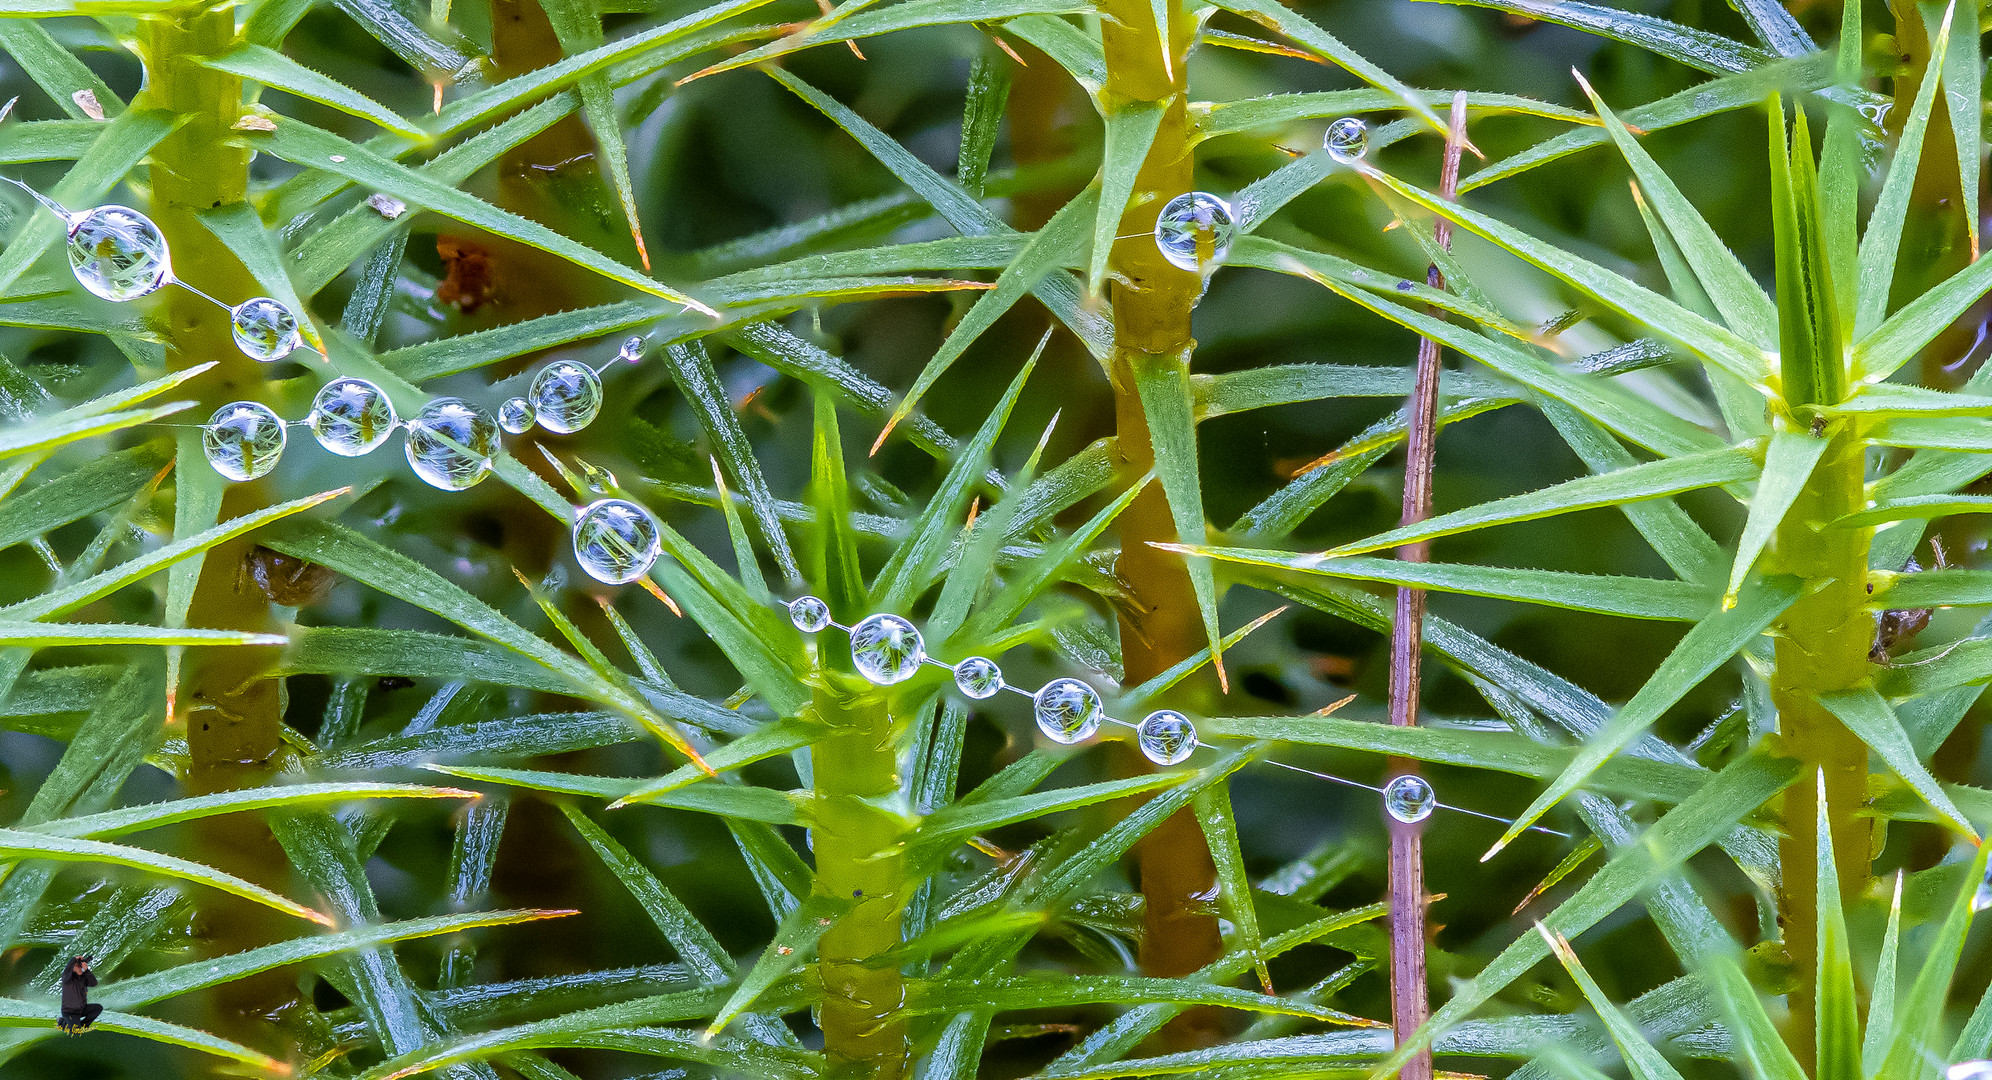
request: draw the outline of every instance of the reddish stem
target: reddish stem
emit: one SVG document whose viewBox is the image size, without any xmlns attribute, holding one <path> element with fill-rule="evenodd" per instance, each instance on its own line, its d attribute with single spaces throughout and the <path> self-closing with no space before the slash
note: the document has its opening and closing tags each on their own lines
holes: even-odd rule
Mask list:
<svg viewBox="0 0 1992 1080">
<path fill-rule="evenodd" d="M 1428 1018 L 1426 955 L 1426 899 L 1420 825 L 1390 819 L 1389 884 L 1393 1026 L 1400 1046 L 1409 1040 Z M 1427 338 L 1420 341 L 1413 394 L 1409 402 L 1408 440 L 1401 523 L 1412 526 L 1430 516 L 1441 364 L 1439 343 Z M 1423 589 L 1402 586 L 1397 591 L 1390 671 L 1390 721 L 1393 726 L 1415 726 L 1418 717 L 1422 630 L 1426 599 Z M 1466 131 L 1466 99 L 1463 92 L 1454 97 L 1441 181 L 1441 196 L 1449 200 L 1456 198 L 1460 158 Z M 1400 1069 L 1401 1080 L 1431 1080 L 1434 1072 L 1431 1050 L 1423 1049 Z M 1417 542 L 1396 549 L 1400 561 L 1428 562 L 1429 543 Z M 1440 249 L 1450 250 L 1450 222 L 1440 218 L 1433 231 Z M 1414 762 L 1393 757 L 1389 764 L 1392 776 L 1417 771 Z M 1437 265 L 1430 265 L 1427 272 L 1428 285 L 1441 289 L 1445 281 Z"/>
</svg>

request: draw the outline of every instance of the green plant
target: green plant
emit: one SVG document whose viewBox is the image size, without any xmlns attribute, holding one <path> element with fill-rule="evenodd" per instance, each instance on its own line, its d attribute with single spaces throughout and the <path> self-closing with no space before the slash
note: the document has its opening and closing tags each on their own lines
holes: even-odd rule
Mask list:
<svg viewBox="0 0 1992 1080">
<path fill-rule="evenodd" d="M 1987 675 L 1982 627 L 1916 613 L 1992 603 L 1982 569 L 1907 567 L 1934 521 L 1965 540 L 1988 467 L 1983 368 L 1961 381 L 1992 277 L 1977 256 L 1981 66 L 1974 13 L 1901 7 L 1885 42 L 1847 4 L 1830 55 L 1781 7 L 1737 6 L 1762 48 L 1653 17 L 1558 0 L 1489 0 L 1509 17 L 1566 22 L 1602 37 L 1620 65 L 1649 54 L 1713 75 L 1618 117 L 1580 76 L 1586 110 L 1495 91 L 1416 91 L 1302 13 L 1265 1 L 904 0 L 896 5 L 533 1 L 186 4 L 124 0 L 1 13 L 0 45 L 35 85 L 0 149 L 66 208 L 128 200 L 158 221 L 181 281 L 128 315 L 70 285 L 49 213 L 16 217 L 0 262 L 0 389 L 1 726 L 64 746 L 38 767 L 29 742 L 0 744 L 20 784 L 0 833 L 0 936 L 13 951 L 0 1058 L 23 1070 L 116 1052 L 54 1040 L 53 975 L 74 952 L 98 957 L 102 1029 L 158 1067 L 362 1078 L 623 1075 L 630 1054 L 705 1073 L 800 1077 L 1430 1074 L 1433 1066 L 1594 1076 L 1615 1050 L 1635 1077 L 1697 1074 L 1728 1058 L 1756 1077 L 1919 1077 L 1992 1052 L 1992 1008 L 1966 962 L 1986 857 L 1965 855 L 1992 801 L 1936 752 L 1963 731 Z M 474 492 L 424 488 L 392 455 L 317 457 L 299 427 L 281 473 L 229 485 L 205 461 L 199 419 L 239 399 L 297 418 L 335 374 L 370 379 L 404 416 L 642 334 L 586 431 L 509 436 Z M 1022 743 L 1023 714 L 970 706 L 934 667 L 887 686 L 859 676 L 837 632 L 799 634 L 781 604 L 820 595 L 841 625 L 884 611 L 915 618 L 934 657 L 999 656 L 1013 681 L 1088 670 L 1116 682 L 1115 715 L 1180 707 L 1217 749 L 1157 772 L 1115 739 L 1097 754 Z M 1492 846 L 1446 815 L 1423 837 L 1434 881 L 1473 884 L 1435 939 L 1424 924 L 1415 829 L 1290 844 L 1254 785 L 1267 757 L 1376 778 L 1418 760 L 1460 807 L 1527 806 Z M 1609 143 L 1631 170 L 1635 258 L 1611 223 L 1569 244 L 1480 208 L 1479 188 L 1601 160 Z M 1726 160 L 1754 215 L 1705 216 L 1648 147 L 1660 131 L 1759 107 L 1769 115 L 1769 180 Z M 1498 640 L 1515 629 L 1448 595 L 1541 605 L 1639 677 L 1621 707 Z M 576 503 L 629 498 L 655 512 L 662 555 L 636 588 L 610 589 L 571 569 Z M 1464 500 L 1443 446 L 1521 412 L 1540 419 L 1504 469 L 1573 454 L 1587 474 L 1520 494 Z M 870 96 L 936 81 L 929 47 L 961 54 L 955 178 L 935 171 L 921 129 L 888 134 Z M 1410 635 L 1357 691 L 1390 681 L 1395 727 L 1318 675 L 1395 617 L 1376 585 L 1398 589 L 1441 673 L 1420 680 Z M 1296 409 L 1343 424 L 1362 398 L 1391 410 L 1271 489 L 1240 495 L 1241 461 L 1313 455 L 1318 445 L 1252 449 Z M 303 316 L 306 349 L 274 366 L 241 355 L 222 312 L 193 289 L 233 302 L 264 293 Z M 1273 310 L 1323 312 L 1359 363 L 1238 359 Z M 1202 230 L 1188 270 L 1154 241 L 1163 205 L 1237 175 L 1235 236 Z M 1279 153 L 1262 135 L 1376 112 L 1366 157 Z M 1526 523 L 1598 572 L 1504 566 L 1464 545 Z M 1401 527 L 1359 509 L 1399 442 L 1438 439 L 1439 464 L 1413 455 Z M 1429 427 L 1401 413 L 1418 341 L 1456 355 Z M 1443 140 L 1451 155 L 1513 145 L 1441 196 L 1411 180 Z M 767 231 L 738 226 L 740 193 L 770 180 L 821 189 L 786 202 Z M 754 173 L 699 177 L 699 149 L 746 133 Z M 1510 928 L 1490 898 L 1519 878 L 1553 899 Z M 1303 59 L 1336 66 L 1356 87 L 1277 93 Z M 1579 937 L 1643 900 L 1642 944 Z M 1589 839 L 1510 850 L 1545 814 Z M 1569 612 L 1679 625 L 1642 640 Z M 1083 146 L 1056 146 L 1059 101 L 1082 114 Z M 1264 631 L 1273 597 L 1295 603 L 1301 632 Z M 1863 154 L 1894 148 L 1879 191 L 1862 190 Z M 1422 1025 L 1426 967 L 1457 979 Z M 1276 89 L 1199 102 L 1198 80 Z M 1437 539 L 1441 562 L 1372 555 Z M 1280 303 L 1276 275 L 1327 289 Z M 1426 482 L 1450 509 L 1419 522 Z"/>
</svg>

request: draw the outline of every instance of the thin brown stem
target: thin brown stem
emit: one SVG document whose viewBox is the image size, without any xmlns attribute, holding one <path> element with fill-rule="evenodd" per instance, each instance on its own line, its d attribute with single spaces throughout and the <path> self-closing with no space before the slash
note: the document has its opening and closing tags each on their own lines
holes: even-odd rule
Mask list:
<svg viewBox="0 0 1992 1080">
<path fill-rule="evenodd" d="M 1399 1044 L 1407 1042 L 1428 1017 L 1426 957 L 1426 900 L 1420 824 L 1391 820 L 1390 824 L 1389 883 L 1393 1025 Z M 1413 394 L 1409 402 L 1408 439 L 1401 521 L 1405 526 L 1424 521 L 1431 512 L 1439 383 L 1441 374 L 1439 343 L 1428 338 L 1420 341 Z M 1390 671 L 1390 721 L 1393 726 L 1415 726 L 1418 717 L 1422 630 L 1426 599 L 1422 589 L 1403 587 L 1397 591 Z M 1460 158 L 1466 132 L 1466 97 L 1463 92 L 1454 97 L 1440 190 L 1447 200 L 1456 197 Z M 1398 1074 L 1405 1080 L 1432 1080 L 1432 1052 L 1425 1048 L 1407 1062 Z M 1422 563 L 1429 560 L 1429 544 L 1419 541 L 1396 549 L 1399 560 Z M 1450 224 L 1442 218 L 1434 227 L 1435 238 L 1441 249 L 1450 250 Z M 1392 758 L 1390 765 L 1393 775 L 1416 771 L 1410 760 Z M 1427 270 L 1428 285 L 1443 288 L 1444 277 L 1436 264 Z"/>
</svg>

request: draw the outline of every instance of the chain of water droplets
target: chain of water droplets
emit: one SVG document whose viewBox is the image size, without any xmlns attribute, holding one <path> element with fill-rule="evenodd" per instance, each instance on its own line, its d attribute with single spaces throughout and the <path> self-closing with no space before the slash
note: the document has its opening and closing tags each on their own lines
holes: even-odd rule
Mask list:
<svg viewBox="0 0 1992 1080">
<path fill-rule="evenodd" d="M 307 419 L 289 423 L 258 401 L 236 401 L 221 406 L 201 426 L 204 455 L 218 474 L 237 482 L 257 479 L 272 470 L 285 452 L 292 423 L 310 428 L 323 448 L 344 458 L 366 455 L 383 444 L 396 428 L 406 429 L 406 455 L 412 470 L 424 481 L 443 490 L 460 491 L 480 483 L 491 470 L 500 430 L 520 435 L 537 425 L 557 434 L 576 433 L 597 418 L 604 398 L 600 376 L 615 360 L 596 367 L 560 359 L 540 369 L 526 394 L 503 401 L 495 418 L 480 406 L 456 397 L 432 398 L 414 418 L 402 421 L 385 391 L 367 379 L 337 376 L 320 388 Z M 68 261 L 79 285 L 103 299 L 124 304 L 174 284 L 229 312 L 232 338 L 244 355 L 264 363 L 282 359 L 302 345 L 299 318 L 286 304 L 264 295 L 230 306 L 174 275 L 168 242 L 154 222 L 139 210 L 110 203 L 76 213 L 16 178 L 0 178 L 19 187 L 66 224 Z M 643 337 L 631 337 L 614 359 L 634 363 L 642 358 Z"/>
</svg>

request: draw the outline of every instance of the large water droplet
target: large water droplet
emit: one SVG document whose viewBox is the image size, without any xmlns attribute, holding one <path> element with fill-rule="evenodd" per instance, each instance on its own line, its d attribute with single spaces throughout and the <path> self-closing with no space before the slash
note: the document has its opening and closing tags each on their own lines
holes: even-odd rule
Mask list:
<svg viewBox="0 0 1992 1080">
<path fill-rule="evenodd" d="M 574 549 L 577 562 L 591 577 L 608 584 L 622 584 L 635 580 L 648 572 L 660 554 L 660 529 L 654 517 L 643 507 L 627 500 L 610 498 L 596 501 L 582 510 L 577 516 L 573 530 Z"/>
<path fill-rule="evenodd" d="M 496 452 L 498 436 L 495 421 L 482 409 L 461 399 L 446 397 L 433 400 L 408 422 L 404 449 L 411 468 L 422 480 L 442 490 L 461 491 L 476 485 L 491 471 L 491 456 Z"/>
<path fill-rule="evenodd" d="M 77 282 L 99 297 L 118 302 L 130 301 L 156 291 L 170 279 L 171 267 L 167 242 L 155 224 L 141 212 L 119 205 L 102 205 L 72 217 L 68 232 L 68 256 Z"/>
<path fill-rule="evenodd" d="M 231 331 L 238 348 L 247 356 L 258 361 L 271 362 L 286 356 L 301 344 L 297 320 L 289 308 L 273 298 L 257 297 L 246 301 L 231 310 Z"/>
<path fill-rule="evenodd" d="M 281 458 L 287 442 L 287 430 L 284 421 L 266 406 L 256 402 L 238 401 L 223 406 L 213 413 L 203 431 L 203 447 L 206 458 L 217 473 L 234 481 L 254 480 L 270 472 Z"/>
<path fill-rule="evenodd" d="M 498 424 L 509 434 L 522 434 L 533 426 L 534 416 L 532 406 L 522 397 L 512 397 L 501 403 L 497 415 Z"/>
<path fill-rule="evenodd" d="M 1182 713 L 1172 710 L 1158 710 L 1150 714 L 1139 723 L 1137 730 L 1137 741 L 1142 754 L 1158 765 L 1170 766 L 1179 764 L 1190 757 L 1198 743 L 1193 723 Z"/>
<path fill-rule="evenodd" d="M 1428 782 L 1416 775 L 1406 774 L 1395 777 L 1384 786 L 1382 798 L 1385 810 L 1396 820 L 1406 823 L 1416 823 L 1430 816 L 1435 806 L 1435 794 Z"/>
<path fill-rule="evenodd" d="M 1368 126 L 1363 120 L 1353 117 L 1345 117 L 1336 120 L 1328 126 L 1323 139 L 1324 150 L 1335 160 L 1345 164 L 1352 163 L 1362 158 L 1366 151 L 1367 145 Z"/>
<path fill-rule="evenodd" d="M 792 623 L 800 630 L 810 633 L 819 632 L 831 624 L 831 611 L 823 600 L 812 595 L 805 595 L 789 603 L 788 608 Z"/>
<path fill-rule="evenodd" d="M 1005 685 L 1003 676 L 997 664 L 985 657 L 973 656 L 958 662 L 953 669 L 955 683 L 962 694 L 975 699 L 986 699 L 998 693 Z"/>
<path fill-rule="evenodd" d="M 307 421 L 319 443 L 330 452 L 345 457 L 362 456 L 379 447 L 397 426 L 398 419 L 391 401 L 377 385 L 364 379 L 341 377 L 326 383 L 316 395 Z"/>
<path fill-rule="evenodd" d="M 528 395 L 537 422 L 549 431 L 560 434 L 569 434 L 585 428 L 599 414 L 603 401 L 603 386 L 593 371 L 584 365 L 562 360 L 548 364 L 533 378 Z"/>
<path fill-rule="evenodd" d="M 1222 261 L 1228 252 L 1235 228 L 1231 207 L 1222 199 L 1205 192 L 1188 192 L 1173 199 L 1164 207 L 1157 219 L 1154 233 L 1159 250 L 1166 260 L 1180 269 L 1197 272 Z"/>
<path fill-rule="evenodd" d="M 905 681 L 915 673 L 925 657 L 924 644 L 918 630 L 907 620 L 895 614 L 883 613 L 870 616 L 855 625 L 850 633 L 853 664 L 860 675 L 877 685 L 890 685 Z"/>
<path fill-rule="evenodd" d="M 1034 696 L 1034 715 L 1039 728 L 1049 738 L 1059 743 L 1073 744 L 1090 737 L 1098 728 L 1102 718 L 1100 697 L 1092 687 L 1077 679 L 1067 677 L 1053 680 L 1042 687 Z"/>
</svg>

